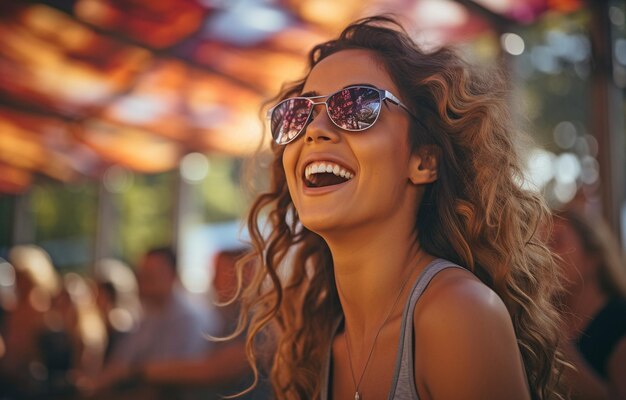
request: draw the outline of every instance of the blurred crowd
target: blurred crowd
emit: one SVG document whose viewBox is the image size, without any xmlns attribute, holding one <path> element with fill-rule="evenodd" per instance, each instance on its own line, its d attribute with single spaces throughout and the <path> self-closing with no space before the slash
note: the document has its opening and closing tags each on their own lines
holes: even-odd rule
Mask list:
<svg viewBox="0 0 626 400">
<path fill-rule="evenodd" d="M 207 298 L 186 292 L 178 279 L 178 265 L 175 253 L 167 247 L 149 249 L 133 269 L 118 260 L 108 259 L 100 261 L 89 277 L 74 273 L 60 274 L 49 256 L 42 248 L 32 245 L 19 245 L 10 250 L 8 260 L 0 260 L 0 399 L 210 399 L 238 393 L 249 387 L 253 379 L 245 355 L 242 336 L 225 342 L 210 339 L 229 335 L 237 327 L 238 311 L 237 303 L 215 308 L 215 303 L 227 303 L 233 296 L 237 287 L 236 262 L 246 249 L 225 250 L 217 254 L 213 263 L 213 286 Z M 263 383 L 242 398 L 267 398 Z"/>
</svg>

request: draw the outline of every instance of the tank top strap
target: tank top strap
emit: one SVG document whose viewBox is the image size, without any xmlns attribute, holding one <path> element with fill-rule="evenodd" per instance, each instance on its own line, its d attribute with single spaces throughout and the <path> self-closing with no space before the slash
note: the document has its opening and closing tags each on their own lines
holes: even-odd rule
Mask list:
<svg viewBox="0 0 626 400">
<path fill-rule="evenodd" d="M 403 311 L 396 363 L 392 384 L 388 399 L 390 400 L 399 399 L 407 399 L 418 400 L 419 398 L 416 389 L 414 369 L 414 355 L 413 347 L 414 343 L 413 328 L 413 317 L 415 306 L 433 278 L 441 271 L 448 268 L 465 268 L 444 259 L 436 259 L 429 263 L 424 269 L 414 284 Z"/>
<path fill-rule="evenodd" d="M 443 259 L 435 259 L 425 267 L 414 284 L 403 311 L 399 342 L 395 368 L 388 400 L 418 400 L 414 378 L 413 343 L 413 320 L 412 316 L 417 302 L 435 275 L 444 269 L 452 267 L 465 268 Z M 326 351 L 326 356 L 322 364 L 321 388 L 320 399 L 325 400 L 330 399 L 330 394 L 332 362 L 332 338 Z M 333 329 L 331 338 L 335 337 L 343 322 L 343 314 L 336 319 Z"/>
</svg>

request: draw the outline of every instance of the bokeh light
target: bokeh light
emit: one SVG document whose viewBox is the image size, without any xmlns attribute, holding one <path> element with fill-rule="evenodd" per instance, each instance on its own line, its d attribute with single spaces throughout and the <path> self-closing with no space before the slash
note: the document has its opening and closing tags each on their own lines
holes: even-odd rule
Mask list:
<svg viewBox="0 0 626 400">
<path fill-rule="evenodd" d="M 180 173 L 182 177 L 186 182 L 194 184 L 200 183 L 208 176 L 210 165 L 208 158 L 204 155 L 200 153 L 190 153 L 183 157 L 180 164 Z"/>
<path fill-rule="evenodd" d="M 524 41 L 522 37 L 514 33 L 506 33 L 501 36 L 501 43 L 504 50 L 508 53 L 512 55 L 519 55 L 523 53 L 525 49 L 525 45 Z"/>
</svg>

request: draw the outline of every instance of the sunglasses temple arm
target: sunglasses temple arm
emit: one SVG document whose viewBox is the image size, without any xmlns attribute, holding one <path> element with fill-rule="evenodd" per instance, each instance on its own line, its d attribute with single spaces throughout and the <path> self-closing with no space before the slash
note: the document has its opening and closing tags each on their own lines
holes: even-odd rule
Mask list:
<svg viewBox="0 0 626 400">
<path fill-rule="evenodd" d="M 388 91 L 385 90 L 383 94 L 384 94 L 384 99 L 391 101 L 394 104 L 404 109 L 410 115 L 417 120 L 418 119 L 416 115 L 407 107 L 403 104 L 400 102 L 398 98 Z"/>
</svg>

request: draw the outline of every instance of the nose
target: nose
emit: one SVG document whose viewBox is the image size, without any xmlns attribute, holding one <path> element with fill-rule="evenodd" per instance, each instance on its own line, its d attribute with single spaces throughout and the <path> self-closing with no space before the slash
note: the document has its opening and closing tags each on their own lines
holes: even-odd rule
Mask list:
<svg viewBox="0 0 626 400">
<path fill-rule="evenodd" d="M 329 118 L 325 104 L 321 103 L 316 105 L 313 111 L 312 120 L 305 129 L 305 143 L 312 143 L 326 141 L 336 142 L 340 138 L 338 129 Z"/>
</svg>

